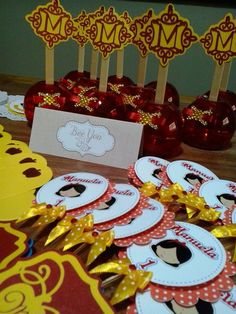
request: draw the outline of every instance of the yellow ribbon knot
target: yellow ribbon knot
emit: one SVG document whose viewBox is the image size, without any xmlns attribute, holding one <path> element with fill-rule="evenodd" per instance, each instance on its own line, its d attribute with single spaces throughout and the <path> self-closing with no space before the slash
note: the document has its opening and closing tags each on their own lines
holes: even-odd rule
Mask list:
<svg viewBox="0 0 236 314">
<path fill-rule="evenodd" d="M 33 225 L 34 227 L 39 226 L 41 226 L 49 224 L 53 222 L 57 219 L 59 218 L 60 219 L 64 216 L 66 211 L 66 207 L 64 206 L 55 206 L 49 205 L 45 203 L 40 203 L 42 204 L 38 204 L 34 205 L 27 211 L 21 216 L 20 216 L 16 222 L 17 223 L 19 223 L 27 220 L 34 217 L 39 216 L 39 218 Z"/>
<path fill-rule="evenodd" d="M 83 232 L 86 231 L 92 230 L 93 226 L 93 217 L 92 215 L 88 215 L 83 217 L 78 220 L 73 216 L 68 216 L 64 217 L 61 221 L 60 220 L 56 227 L 52 229 L 45 243 L 45 245 L 47 245 L 64 234 L 72 230 L 73 236 L 75 233 L 75 238 L 76 238 L 80 237 Z M 71 242 L 69 238 L 68 240 L 69 234 L 66 241 Z"/>
<path fill-rule="evenodd" d="M 231 225 L 218 226 L 211 231 L 211 232 L 215 237 L 220 238 L 236 237 L 236 224 L 229 224 Z M 232 261 L 235 262 L 236 262 L 236 245 L 235 243 L 235 247 L 233 256 Z"/>
<path fill-rule="evenodd" d="M 124 275 L 123 281 L 121 281 L 116 289 L 112 298 L 110 301 L 112 305 L 116 304 L 134 295 L 137 290 L 144 290 L 150 281 L 152 277 L 152 272 L 149 272 L 141 270 L 133 269 L 128 259 L 121 259 L 121 260 L 109 262 L 101 265 L 99 265 L 90 271 L 91 274 L 100 273 L 115 273 L 120 275 Z"/>
</svg>

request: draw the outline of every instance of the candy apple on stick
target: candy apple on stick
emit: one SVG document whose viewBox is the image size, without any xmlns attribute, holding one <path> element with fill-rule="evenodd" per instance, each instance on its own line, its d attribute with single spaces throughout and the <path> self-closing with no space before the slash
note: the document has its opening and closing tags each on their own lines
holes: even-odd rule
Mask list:
<svg viewBox="0 0 236 314">
<path fill-rule="evenodd" d="M 236 31 L 236 24 L 231 14 L 227 14 L 218 24 L 212 25 L 200 39 L 200 41 L 207 55 L 211 56 L 215 62 L 215 69 L 211 86 L 209 97 L 205 95 L 197 98 L 192 104 L 183 109 L 184 126 L 183 131 L 183 137 L 185 142 L 192 146 L 195 146 L 204 149 L 210 149 L 217 150 L 226 148 L 230 146 L 230 142 L 235 130 L 235 117 L 231 106 L 226 101 L 222 102 L 219 94 L 226 62 L 230 62 L 236 55 L 236 49 L 233 43 L 235 41 Z"/>
<path fill-rule="evenodd" d="M 169 4 L 166 8 L 157 15 L 153 14 L 145 28 L 140 34 L 142 39 L 147 47 L 148 51 L 154 53 L 160 62 L 158 71 L 157 84 L 154 101 L 146 103 L 142 110 L 138 110 L 136 116 L 133 115 L 133 121 L 139 122 L 144 124 L 144 140 L 143 151 L 144 155 L 150 155 L 162 157 L 172 157 L 178 155 L 181 151 L 180 142 L 181 144 L 181 120 L 180 115 L 177 109 L 165 102 L 165 94 L 169 61 L 176 56 L 184 53 L 197 39 L 197 38 L 189 24 L 189 21 L 181 17 L 174 9 L 173 5 Z"/>
<path fill-rule="evenodd" d="M 76 29 L 73 22 L 71 15 L 63 9 L 58 0 L 54 0 L 50 3 L 43 6 L 39 6 L 30 14 L 26 15 L 26 19 L 30 24 L 35 34 L 43 40 L 45 44 L 45 81 L 41 81 L 30 87 L 25 96 L 24 103 L 25 113 L 29 124 L 32 124 L 35 107 L 41 107 L 59 110 L 63 110 L 66 100 L 66 95 L 60 88 L 57 82 L 54 81 L 54 46 L 63 41 L 67 41 Z"/>
<path fill-rule="evenodd" d="M 94 49 L 99 51 L 101 55 L 101 64 L 99 86 L 98 91 L 94 91 L 93 97 L 97 97 L 96 115 L 104 117 L 120 119 L 124 119 L 124 106 L 121 101 L 121 96 L 111 92 L 107 92 L 107 87 L 109 68 L 110 54 L 117 50 L 122 50 L 125 46 L 129 44 L 132 35 L 127 24 L 124 12 L 123 15 L 118 15 L 113 7 L 111 7 L 101 16 L 96 16 L 92 17 L 92 21 L 89 27 L 86 31 L 89 39 Z"/>
</svg>

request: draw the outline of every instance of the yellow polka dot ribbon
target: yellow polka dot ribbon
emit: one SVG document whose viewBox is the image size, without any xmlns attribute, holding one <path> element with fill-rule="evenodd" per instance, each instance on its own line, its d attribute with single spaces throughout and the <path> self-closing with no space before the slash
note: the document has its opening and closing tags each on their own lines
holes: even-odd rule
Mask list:
<svg viewBox="0 0 236 314">
<path fill-rule="evenodd" d="M 86 265 L 87 266 L 88 266 L 101 254 L 106 250 L 106 248 L 111 246 L 114 240 L 114 232 L 111 230 L 100 233 L 95 237 L 94 238 L 94 242 L 90 249 L 87 260 Z"/>
<path fill-rule="evenodd" d="M 124 277 L 116 289 L 110 301 L 112 305 L 116 304 L 134 295 L 137 290 L 143 290 L 146 288 L 152 277 L 152 272 L 149 272 L 141 270 L 134 269 L 130 263 L 129 259 L 122 259 L 118 260 L 99 265 L 90 271 L 91 274 L 100 273 L 113 273 L 121 275 L 124 275 Z"/>
<path fill-rule="evenodd" d="M 86 231 L 92 230 L 93 226 L 93 219 L 92 215 L 88 215 L 78 219 L 77 219 L 73 216 L 67 216 L 60 220 L 56 227 L 52 229 L 45 243 L 46 246 L 61 236 L 70 231 L 72 231 L 73 236 L 72 234 L 71 238 L 75 237 L 76 238 L 80 237 L 83 232 Z M 69 240 L 67 236 L 67 241 L 70 242 L 70 238 Z"/>
<path fill-rule="evenodd" d="M 236 224 L 229 224 L 231 225 L 218 226 L 214 228 L 211 232 L 215 237 L 220 238 L 236 237 Z M 235 242 L 235 246 L 233 258 L 232 257 L 233 262 L 236 262 L 236 244 Z"/>
<path fill-rule="evenodd" d="M 20 216 L 16 222 L 17 223 L 19 223 L 27 220 L 34 217 L 39 216 L 38 220 L 32 225 L 35 227 L 40 226 L 47 225 L 53 222 L 58 219 L 60 219 L 64 216 L 66 211 L 66 207 L 64 206 L 55 206 L 49 205 L 45 203 L 42 203 L 34 205 L 21 216 Z"/>
<path fill-rule="evenodd" d="M 191 222 L 198 220 L 210 221 L 213 222 L 217 220 L 220 216 L 220 212 L 217 212 L 214 208 L 210 208 L 206 203 L 203 197 L 197 196 L 196 194 L 184 191 L 182 187 L 177 183 L 172 185 L 168 188 L 164 188 L 157 190 L 156 186 L 152 182 L 144 183 L 140 190 L 142 193 L 149 197 L 151 197 L 163 203 L 172 203 L 174 202 L 185 206 L 186 211 L 189 219 L 191 219 Z"/>
</svg>

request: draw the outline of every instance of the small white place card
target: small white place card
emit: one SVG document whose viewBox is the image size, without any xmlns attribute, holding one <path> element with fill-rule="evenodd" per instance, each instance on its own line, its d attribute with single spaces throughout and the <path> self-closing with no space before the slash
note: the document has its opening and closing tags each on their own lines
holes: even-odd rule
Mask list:
<svg viewBox="0 0 236 314">
<path fill-rule="evenodd" d="M 35 108 L 34 118 L 29 146 L 35 152 L 41 153 L 101 164 L 127 169 L 129 165 L 136 161 L 138 157 L 142 137 L 143 125 L 141 124 L 103 118 L 53 110 L 40 108 Z"/>
</svg>

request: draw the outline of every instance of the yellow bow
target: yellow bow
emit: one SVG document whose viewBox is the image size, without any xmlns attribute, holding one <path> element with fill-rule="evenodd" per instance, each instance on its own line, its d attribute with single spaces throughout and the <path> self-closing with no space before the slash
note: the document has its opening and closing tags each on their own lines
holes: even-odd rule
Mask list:
<svg viewBox="0 0 236 314">
<path fill-rule="evenodd" d="M 45 243 L 45 245 L 47 245 L 64 234 L 71 230 L 71 231 L 66 239 L 67 239 L 68 243 L 72 241 L 73 237 L 76 238 L 80 237 L 82 233 L 86 230 L 87 231 L 92 230 L 93 226 L 93 216 L 91 215 L 87 215 L 79 219 L 77 219 L 73 216 L 68 216 L 64 217 L 61 221 L 60 220 L 56 227 L 52 229 Z"/>
<path fill-rule="evenodd" d="M 125 276 L 116 289 L 112 298 L 110 301 L 112 305 L 116 304 L 134 295 L 138 289 L 144 290 L 150 281 L 152 277 L 152 272 L 148 272 L 146 271 L 133 269 L 128 259 L 121 259 L 121 260 L 109 262 L 101 265 L 99 265 L 90 271 L 91 274 L 100 273 L 114 273 L 119 274 Z"/>
<path fill-rule="evenodd" d="M 156 186 L 152 183 L 149 182 L 144 184 L 139 190 L 147 196 L 151 197 L 163 203 L 170 203 L 174 202 L 185 206 L 187 214 L 189 219 L 192 218 L 191 223 L 192 222 L 200 219 L 206 221 L 213 221 L 217 220 L 220 216 L 220 212 L 218 212 L 214 209 L 209 207 L 206 203 L 203 197 L 198 196 L 192 193 L 184 191 L 182 187 L 177 183 L 172 185 L 168 188 L 163 188 L 157 191 Z M 196 217 L 193 218 L 192 217 L 198 213 Z"/>
<path fill-rule="evenodd" d="M 88 266 L 101 254 L 106 250 L 106 248 L 111 246 L 113 242 L 114 238 L 114 231 L 110 230 L 103 232 L 98 235 L 95 237 L 94 238 L 94 242 L 90 249 L 87 260 L 86 265 L 87 266 Z"/>
<path fill-rule="evenodd" d="M 231 225 L 218 226 L 211 231 L 211 232 L 215 237 L 219 238 L 236 237 L 236 224 L 229 224 Z M 232 257 L 233 262 L 236 262 L 236 244 L 235 247 L 234 252 L 233 259 Z"/>
<path fill-rule="evenodd" d="M 38 204 L 34 205 L 27 211 L 21 216 L 20 216 L 16 222 L 17 223 L 19 223 L 34 217 L 39 216 L 39 219 L 32 225 L 35 227 L 40 226 L 47 225 L 55 221 L 56 219 L 61 218 L 65 215 L 66 210 L 66 206 L 55 206 L 49 205 L 45 203 L 40 203 L 42 204 Z"/>
</svg>

